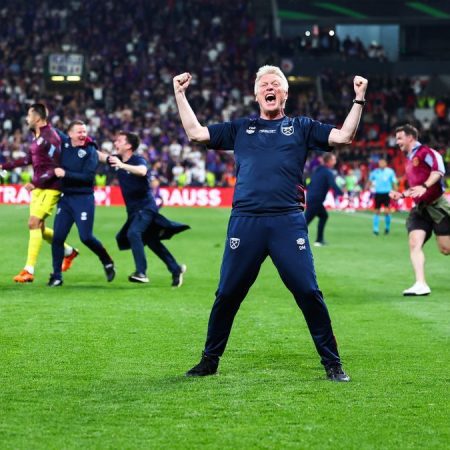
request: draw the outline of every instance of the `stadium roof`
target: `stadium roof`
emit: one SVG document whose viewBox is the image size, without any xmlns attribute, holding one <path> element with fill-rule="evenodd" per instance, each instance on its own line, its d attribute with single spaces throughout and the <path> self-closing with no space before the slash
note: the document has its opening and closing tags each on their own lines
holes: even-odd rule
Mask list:
<svg viewBox="0 0 450 450">
<path fill-rule="evenodd" d="M 369 0 L 363 1 L 345 0 L 323 1 L 278 0 L 278 17 L 281 19 L 301 21 L 332 21 L 354 22 L 359 21 L 376 23 L 380 22 L 405 22 L 442 21 L 450 21 L 450 1 L 426 0 L 417 1 L 403 0 Z"/>
</svg>

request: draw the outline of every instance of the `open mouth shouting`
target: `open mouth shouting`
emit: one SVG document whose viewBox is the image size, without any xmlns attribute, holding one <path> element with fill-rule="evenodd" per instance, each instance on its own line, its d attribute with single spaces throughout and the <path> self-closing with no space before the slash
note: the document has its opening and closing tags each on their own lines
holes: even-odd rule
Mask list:
<svg viewBox="0 0 450 450">
<path fill-rule="evenodd" d="M 271 93 L 270 93 L 266 95 L 265 98 L 266 103 L 270 106 L 272 106 L 276 105 L 276 98 L 275 94 Z"/>
</svg>

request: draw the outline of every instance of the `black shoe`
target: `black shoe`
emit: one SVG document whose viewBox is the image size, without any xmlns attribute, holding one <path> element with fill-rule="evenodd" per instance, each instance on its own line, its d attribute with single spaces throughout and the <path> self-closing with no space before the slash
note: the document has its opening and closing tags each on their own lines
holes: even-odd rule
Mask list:
<svg viewBox="0 0 450 450">
<path fill-rule="evenodd" d="M 388 235 L 390 232 L 390 230 L 386 229 L 384 233 L 386 235 Z"/>
<path fill-rule="evenodd" d="M 185 377 L 199 377 L 213 375 L 217 373 L 218 366 L 219 362 L 218 358 L 209 357 L 203 353 L 201 360 L 198 364 L 185 373 Z"/>
<path fill-rule="evenodd" d="M 379 235 L 379 232 L 377 231 L 373 231 L 373 234 L 377 236 Z"/>
<path fill-rule="evenodd" d="M 143 283 L 148 283 L 149 281 L 149 280 L 145 273 L 133 272 L 128 278 L 128 279 L 130 282 Z"/>
<path fill-rule="evenodd" d="M 113 262 L 109 263 L 104 265 L 104 269 L 107 281 L 110 282 L 115 278 L 116 273 L 115 268 Z"/>
<path fill-rule="evenodd" d="M 338 382 L 348 382 L 350 381 L 350 377 L 345 373 L 341 366 L 342 365 L 334 365 L 326 368 L 327 379 L 331 381 Z"/>
<path fill-rule="evenodd" d="M 174 287 L 180 287 L 183 283 L 183 275 L 186 271 L 187 270 L 187 266 L 184 264 L 182 264 L 178 273 L 177 274 L 173 274 L 172 278 L 172 282 L 171 286 Z"/>
<path fill-rule="evenodd" d="M 61 277 L 54 274 L 50 274 L 50 276 L 47 286 L 52 287 L 59 287 L 63 285 L 63 281 Z"/>
</svg>

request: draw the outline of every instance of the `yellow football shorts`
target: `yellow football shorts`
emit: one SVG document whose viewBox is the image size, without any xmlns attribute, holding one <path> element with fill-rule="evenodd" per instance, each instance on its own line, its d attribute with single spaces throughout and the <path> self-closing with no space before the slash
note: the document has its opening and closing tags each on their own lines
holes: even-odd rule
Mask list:
<svg viewBox="0 0 450 450">
<path fill-rule="evenodd" d="M 31 191 L 30 210 L 30 216 L 36 217 L 40 219 L 44 219 L 51 215 L 54 208 L 60 198 L 61 192 L 57 190 L 51 189 L 44 189 L 36 188 Z"/>
</svg>

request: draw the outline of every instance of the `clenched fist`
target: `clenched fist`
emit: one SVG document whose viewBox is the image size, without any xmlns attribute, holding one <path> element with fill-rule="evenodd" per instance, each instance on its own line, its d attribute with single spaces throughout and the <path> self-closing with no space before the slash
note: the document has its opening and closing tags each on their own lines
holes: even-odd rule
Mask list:
<svg viewBox="0 0 450 450">
<path fill-rule="evenodd" d="M 178 75 L 173 78 L 173 82 L 174 88 L 175 93 L 181 93 L 185 92 L 190 83 L 190 82 L 192 78 L 191 74 L 187 72 L 184 73 L 179 75 Z"/>
<path fill-rule="evenodd" d="M 353 81 L 354 83 L 354 90 L 356 95 L 356 99 L 359 100 L 363 100 L 365 97 L 365 93 L 367 89 L 368 84 L 368 80 L 362 77 L 357 75 L 358 76 L 355 76 Z"/>
</svg>

